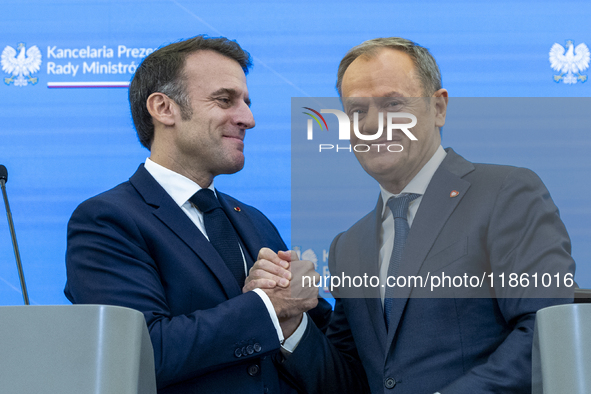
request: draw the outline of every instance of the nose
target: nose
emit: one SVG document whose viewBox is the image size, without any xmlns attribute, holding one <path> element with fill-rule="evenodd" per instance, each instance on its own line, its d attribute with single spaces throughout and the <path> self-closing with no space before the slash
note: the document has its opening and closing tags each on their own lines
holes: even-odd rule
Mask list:
<svg viewBox="0 0 591 394">
<path fill-rule="evenodd" d="M 383 130 L 385 124 L 383 119 L 385 115 L 383 112 L 381 115 L 382 119 L 380 119 L 380 115 L 377 106 L 371 105 L 368 109 L 366 115 L 362 121 L 360 121 L 359 130 L 362 134 L 371 135 L 375 134 L 380 132 L 379 127 L 381 125 Z"/>
<path fill-rule="evenodd" d="M 238 107 L 235 116 L 235 121 L 236 125 L 244 129 L 250 129 L 255 126 L 255 122 L 254 117 L 250 108 L 246 102 L 241 102 Z"/>
</svg>

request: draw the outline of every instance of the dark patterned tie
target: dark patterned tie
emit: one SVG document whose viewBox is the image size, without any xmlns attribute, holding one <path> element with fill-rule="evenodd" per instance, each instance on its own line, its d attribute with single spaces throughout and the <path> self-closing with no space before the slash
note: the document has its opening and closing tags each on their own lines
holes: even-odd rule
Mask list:
<svg viewBox="0 0 591 394">
<path fill-rule="evenodd" d="M 388 269 L 388 277 L 393 276 L 397 276 L 401 262 L 404 248 L 409 230 L 409 226 L 407 218 L 409 203 L 420 196 L 420 194 L 406 194 L 397 198 L 390 198 L 387 203 L 393 215 L 395 223 L 395 235 L 393 248 Z M 393 305 L 396 301 L 393 299 L 394 287 L 386 287 L 384 303 L 384 309 L 386 324 L 388 328 Z"/>
<path fill-rule="evenodd" d="M 244 261 L 240 249 L 238 236 L 234 228 L 222 208 L 213 191 L 209 189 L 201 189 L 189 199 L 203 213 L 205 229 L 209 238 L 210 242 L 222 258 L 236 279 L 240 287 L 244 286 L 245 276 Z"/>
</svg>

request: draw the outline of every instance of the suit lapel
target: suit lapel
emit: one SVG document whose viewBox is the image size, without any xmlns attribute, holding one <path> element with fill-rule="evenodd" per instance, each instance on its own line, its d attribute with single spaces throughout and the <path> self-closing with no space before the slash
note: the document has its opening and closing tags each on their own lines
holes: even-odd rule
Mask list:
<svg viewBox="0 0 591 394">
<path fill-rule="evenodd" d="M 230 271 L 217 252 L 201 232 L 166 192 L 145 169 L 142 164 L 130 179 L 131 184 L 135 187 L 138 192 L 144 199 L 147 204 L 153 207 L 153 214 L 181 239 L 185 242 L 190 249 L 198 256 L 217 278 L 227 297 L 232 298 L 242 293 L 241 289 Z"/>
<path fill-rule="evenodd" d="M 418 275 L 421 267 L 443 227 L 471 185 L 461 177 L 474 170 L 474 166 L 450 149 L 446 157 L 432 178 L 422 199 L 421 204 L 413 221 L 406 243 L 402 258 L 402 263 L 398 274 L 406 277 Z M 394 293 L 396 298 L 401 299 L 396 310 L 392 310 L 387 342 L 389 348 L 390 347 L 400 322 L 406 304 L 412 289 L 408 287 L 396 287 Z M 458 192 L 452 195 L 453 190 Z"/>
<path fill-rule="evenodd" d="M 362 276 L 365 272 L 369 276 L 379 276 L 379 252 L 382 209 L 383 202 L 380 194 L 376 207 L 370 215 L 368 222 L 360 236 L 359 261 L 369 261 L 368 267 L 359 266 L 363 272 L 359 272 Z M 379 343 L 386 349 L 387 332 L 384 318 L 384 314 L 379 289 L 369 286 L 364 288 L 364 296 L 366 305 L 370 316 L 370 320 Z"/>
<path fill-rule="evenodd" d="M 379 249 L 381 222 L 381 211 L 382 199 L 379 197 L 377 207 L 363 218 L 351 229 L 336 240 L 338 252 L 331 249 L 331 253 L 335 253 L 335 267 L 331 267 L 332 274 L 340 277 L 342 275 L 350 278 L 367 276 L 376 278 L 379 274 Z M 355 316 L 347 317 L 366 326 L 372 326 L 381 351 L 385 350 L 387 336 L 379 288 L 368 286 L 358 287 L 344 284 L 334 296 L 343 298 L 343 302 L 355 306 Z M 371 328 L 367 333 L 371 334 Z M 348 299 L 352 299 L 349 303 Z"/>
</svg>

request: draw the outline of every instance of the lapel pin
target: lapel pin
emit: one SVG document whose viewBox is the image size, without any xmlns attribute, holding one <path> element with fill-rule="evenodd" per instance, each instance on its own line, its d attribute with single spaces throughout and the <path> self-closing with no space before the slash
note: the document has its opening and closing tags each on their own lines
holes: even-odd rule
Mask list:
<svg viewBox="0 0 591 394">
<path fill-rule="evenodd" d="M 450 194 L 450 196 L 451 198 L 456 197 L 460 194 L 457 190 L 453 190 Z"/>
<path fill-rule="evenodd" d="M 242 209 L 238 206 L 234 207 L 234 209 L 236 212 L 240 212 L 241 210 Z"/>
</svg>

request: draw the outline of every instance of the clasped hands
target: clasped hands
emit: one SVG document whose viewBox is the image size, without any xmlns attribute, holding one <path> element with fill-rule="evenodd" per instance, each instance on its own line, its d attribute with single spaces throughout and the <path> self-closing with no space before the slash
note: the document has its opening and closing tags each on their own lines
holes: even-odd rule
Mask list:
<svg viewBox="0 0 591 394">
<path fill-rule="evenodd" d="M 318 300 L 318 288 L 312 285 L 304 287 L 302 277 L 310 277 L 313 283 L 319 283 L 320 275 L 315 271 L 313 262 L 299 260 L 295 251 L 280 251 L 276 253 L 267 248 L 262 248 L 259 252 L 257 260 L 250 270 L 243 289 L 244 293 L 258 288 L 263 290 L 270 298 L 278 318 L 285 338 L 289 337 L 298 328 L 304 312 L 317 306 Z"/>
</svg>

